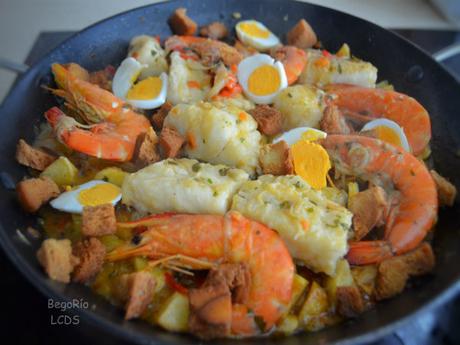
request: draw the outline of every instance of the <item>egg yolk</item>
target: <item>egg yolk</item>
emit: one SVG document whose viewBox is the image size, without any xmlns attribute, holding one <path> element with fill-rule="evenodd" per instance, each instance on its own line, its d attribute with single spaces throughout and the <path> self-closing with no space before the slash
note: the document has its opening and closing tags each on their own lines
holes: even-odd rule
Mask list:
<svg viewBox="0 0 460 345">
<path fill-rule="evenodd" d="M 315 189 L 320 189 L 327 186 L 326 176 L 331 167 L 329 157 L 327 152 L 321 145 L 305 140 L 301 140 L 293 145 L 291 148 L 292 156 L 293 154 L 294 167 L 296 174 L 303 178 L 309 185 Z"/>
<path fill-rule="evenodd" d="M 149 77 L 134 85 L 128 92 L 126 98 L 129 100 L 150 100 L 156 98 L 160 93 L 162 89 L 162 80 L 158 77 Z"/>
<path fill-rule="evenodd" d="M 266 39 L 270 36 L 270 32 L 259 25 L 255 22 L 245 22 L 247 23 L 243 23 L 239 24 L 239 29 L 243 32 L 252 37 L 257 38 L 262 38 Z"/>
<path fill-rule="evenodd" d="M 78 201 L 84 206 L 95 206 L 103 204 L 111 203 L 120 193 L 120 189 L 116 186 L 111 184 L 99 184 L 84 190 L 79 193 L 78 197 Z"/>
<path fill-rule="evenodd" d="M 278 70 L 274 66 L 268 65 L 263 65 L 253 70 L 248 80 L 248 90 L 253 94 L 259 96 L 263 96 L 272 94 L 278 90 L 281 84 L 281 78 Z"/>
<path fill-rule="evenodd" d="M 386 126 L 378 126 L 372 129 L 375 133 L 378 139 L 389 143 L 395 146 L 402 147 L 402 144 L 399 136 L 397 132 L 391 128 L 390 128 Z"/>
</svg>

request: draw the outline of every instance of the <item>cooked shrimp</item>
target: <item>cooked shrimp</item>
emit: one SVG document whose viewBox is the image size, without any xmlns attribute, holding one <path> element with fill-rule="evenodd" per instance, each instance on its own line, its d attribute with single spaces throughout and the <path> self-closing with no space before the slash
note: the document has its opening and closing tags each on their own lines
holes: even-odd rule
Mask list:
<svg viewBox="0 0 460 345">
<path fill-rule="evenodd" d="M 292 284 L 295 268 L 293 261 L 284 243 L 276 232 L 257 222 L 248 219 L 236 212 L 229 212 L 225 216 L 211 215 L 204 215 L 168 214 L 155 216 L 148 219 L 148 230 L 141 234 L 142 238 L 138 246 L 130 245 L 118 248 L 107 255 L 109 262 L 143 255 L 155 260 L 179 254 L 190 258 L 187 263 L 193 266 L 193 259 L 205 260 L 211 263 L 220 263 L 224 262 L 237 263 L 243 262 L 249 265 L 251 276 L 251 283 L 249 297 L 245 304 L 234 304 L 232 308 L 232 330 L 234 334 L 254 335 L 261 332 L 255 322 L 256 317 L 264 318 L 265 326 L 265 332 L 274 326 L 282 314 L 291 297 Z"/>
<path fill-rule="evenodd" d="M 289 86 L 297 81 L 299 77 L 306 65 L 307 61 L 307 54 L 302 50 L 296 47 L 292 46 L 284 46 L 280 47 L 274 48 L 271 52 L 272 57 L 279 61 L 281 61 L 284 67 L 287 77 Z"/>
<path fill-rule="evenodd" d="M 350 263 L 359 265 L 364 264 L 376 263 L 395 255 L 403 254 L 417 247 L 425 237 L 436 221 L 438 204 L 435 184 L 426 166 L 411 154 L 401 149 L 374 138 L 355 135 L 330 135 L 321 142 L 328 152 L 336 169 L 343 173 L 357 176 L 378 185 L 386 187 L 390 184 L 399 194 L 400 203 L 390 209 L 385 229 L 384 240 L 376 241 L 367 241 L 350 243 L 350 249 L 347 257 Z"/>
<path fill-rule="evenodd" d="M 72 63 L 67 65 L 53 64 L 51 68 L 59 89 L 49 89 L 57 96 L 64 98 L 68 107 L 74 110 L 88 123 L 98 123 L 111 115 L 120 112 L 124 102 L 120 99 L 116 97 L 110 92 L 101 88 L 98 86 L 89 82 L 89 75 L 87 71 L 77 64 Z"/>
<path fill-rule="evenodd" d="M 136 140 L 139 134 L 146 132 L 150 125 L 147 118 L 130 110 L 122 108 L 123 102 L 111 93 L 87 81 L 87 72 L 77 64 L 70 64 L 66 66 L 58 64 L 53 64 L 52 68 L 56 81 L 60 89 L 52 90 L 54 94 L 64 98 L 67 106 L 76 112 L 89 123 L 97 123 L 97 125 L 88 126 L 80 123 L 65 114 L 58 108 L 54 107 L 46 112 L 45 116 L 55 131 L 59 140 L 74 150 L 99 158 L 120 161 L 126 161 L 132 158 Z"/>
<path fill-rule="evenodd" d="M 193 58 L 193 53 L 196 52 L 205 65 L 212 65 L 222 60 L 226 66 L 238 65 L 243 57 L 237 49 L 221 41 L 201 37 L 189 36 L 179 36 L 175 35 L 168 38 L 165 42 L 165 48 L 168 53 L 171 51 L 177 51 L 181 52 L 185 55 Z"/>
<path fill-rule="evenodd" d="M 117 114 L 111 115 L 107 121 L 94 125 L 84 125 L 79 123 L 73 118 L 68 116 L 56 106 L 45 112 L 45 116 L 57 135 L 57 139 L 73 150 L 95 157 L 108 160 L 121 161 L 129 161 L 132 157 L 134 150 L 137 137 L 141 133 L 146 132 L 150 125 L 147 119 L 141 115 L 137 114 L 130 110 L 123 110 Z"/>
<path fill-rule="evenodd" d="M 328 93 L 335 95 L 332 103 L 338 106 L 342 113 L 352 112 L 351 116 L 360 119 L 360 121 L 369 121 L 375 118 L 384 117 L 394 121 L 403 128 L 406 135 L 413 154 L 416 155 L 423 153 L 431 138 L 431 126 L 429 114 L 422 105 L 413 98 L 398 92 L 387 90 L 354 86 L 343 84 L 332 84 L 327 87 Z"/>
</svg>

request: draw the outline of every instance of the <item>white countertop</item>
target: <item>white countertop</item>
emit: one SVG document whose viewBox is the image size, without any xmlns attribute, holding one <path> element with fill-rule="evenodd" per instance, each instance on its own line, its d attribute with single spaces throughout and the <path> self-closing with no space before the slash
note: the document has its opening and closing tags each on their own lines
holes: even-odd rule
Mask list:
<svg viewBox="0 0 460 345">
<path fill-rule="evenodd" d="M 6 0 L 0 0 L 0 41 L 2 45 L 0 56 L 19 62 L 24 61 L 39 33 L 43 31 L 54 31 L 79 30 L 97 21 L 123 11 L 144 5 L 158 2 L 158 0 Z M 426 0 L 311 0 L 306 1 L 333 8 L 361 17 L 387 28 L 450 29 L 455 28 Z M 0 70 L 0 103 L 6 94 L 16 75 L 8 71 Z"/>
</svg>

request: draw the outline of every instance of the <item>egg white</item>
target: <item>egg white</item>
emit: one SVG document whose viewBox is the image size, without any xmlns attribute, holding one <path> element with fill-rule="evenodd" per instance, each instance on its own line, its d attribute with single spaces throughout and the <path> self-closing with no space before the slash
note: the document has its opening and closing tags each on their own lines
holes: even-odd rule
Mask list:
<svg viewBox="0 0 460 345">
<path fill-rule="evenodd" d="M 267 51 L 272 48 L 280 44 L 279 38 L 275 35 L 263 24 L 257 21 L 253 20 L 244 20 L 246 21 L 241 21 L 237 23 L 235 28 L 237 36 L 241 42 L 254 48 L 260 51 Z M 248 34 L 241 29 L 241 24 L 245 23 L 254 23 L 260 28 L 269 32 L 269 36 L 266 38 L 255 37 Z"/>
<path fill-rule="evenodd" d="M 112 90 L 115 96 L 124 100 L 125 100 L 128 92 L 132 87 L 134 83 L 137 79 L 141 71 L 145 66 L 140 63 L 135 59 L 131 57 L 127 57 L 129 58 L 124 59 L 116 71 L 112 83 Z"/>
<path fill-rule="evenodd" d="M 268 104 L 272 103 L 276 95 L 282 90 L 288 86 L 287 77 L 282 63 L 274 60 L 271 56 L 264 54 L 257 54 L 248 57 L 244 59 L 239 63 L 238 68 L 237 74 L 238 80 L 243 89 L 246 96 L 256 104 Z M 249 78 L 255 69 L 264 65 L 270 65 L 274 66 L 277 70 L 279 74 L 280 78 L 280 84 L 277 91 L 271 94 L 262 96 L 256 95 L 249 91 L 248 82 Z"/>
<path fill-rule="evenodd" d="M 361 130 L 361 132 L 371 130 L 377 127 L 382 126 L 387 127 L 391 129 L 396 133 L 400 140 L 403 149 L 407 151 L 408 152 L 410 152 L 410 147 L 406 136 L 402 127 L 401 127 L 395 122 L 388 119 L 380 118 L 382 119 L 378 119 L 368 122 Z"/>
<path fill-rule="evenodd" d="M 327 133 L 324 132 L 314 128 L 308 127 L 298 127 L 285 132 L 276 137 L 273 141 L 273 143 L 276 143 L 281 141 L 284 140 L 287 144 L 290 147 L 302 139 L 302 136 L 305 132 L 310 131 L 316 133 L 321 138 L 326 138 L 327 134 Z"/>
<path fill-rule="evenodd" d="M 72 190 L 61 194 L 55 199 L 53 199 L 50 203 L 51 206 L 56 209 L 65 212 L 81 214 L 83 210 L 84 205 L 81 204 L 78 199 L 78 196 L 81 191 L 88 189 L 100 184 L 111 184 L 103 181 L 94 180 L 83 184 Z M 120 194 L 114 199 L 110 202 L 114 205 L 119 202 L 122 196 L 120 191 Z"/>
<path fill-rule="evenodd" d="M 149 66 L 142 64 L 132 57 L 131 57 L 124 59 L 116 71 L 112 84 L 112 90 L 115 96 L 140 109 L 153 109 L 162 105 L 166 100 L 168 85 L 168 77 L 166 73 L 161 73 L 160 78 L 162 82 L 162 87 L 160 93 L 155 97 L 151 99 L 145 100 L 128 99 L 126 98 L 129 91 L 134 85 L 142 71 Z"/>
</svg>

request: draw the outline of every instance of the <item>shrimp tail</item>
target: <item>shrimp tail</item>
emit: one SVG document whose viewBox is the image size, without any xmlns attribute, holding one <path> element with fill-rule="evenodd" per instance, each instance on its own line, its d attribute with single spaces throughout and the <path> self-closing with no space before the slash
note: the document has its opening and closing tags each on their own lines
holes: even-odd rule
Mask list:
<svg viewBox="0 0 460 345">
<path fill-rule="evenodd" d="M 346 257 L 349 263 L 355 265 L 359 265 L 374 264 L 390 258 L 394 255 L 390 245 L 387 241 L 362 241 L 358 242 L 353 242 L 349 243 L 350 248 L 348 253 Z"/>
</svg>

